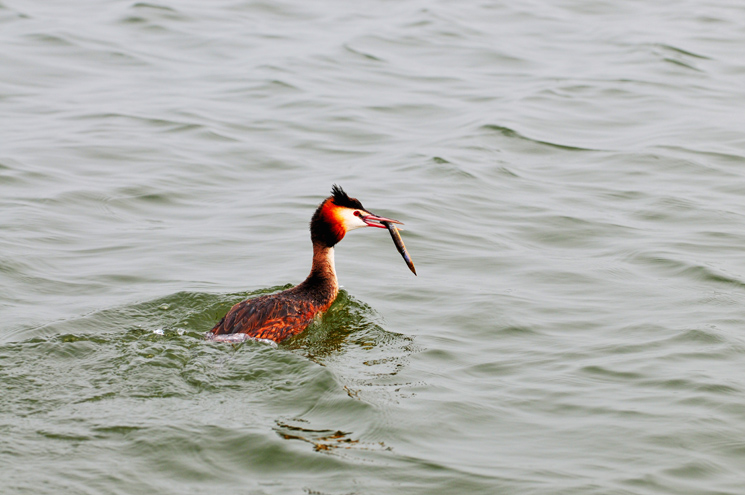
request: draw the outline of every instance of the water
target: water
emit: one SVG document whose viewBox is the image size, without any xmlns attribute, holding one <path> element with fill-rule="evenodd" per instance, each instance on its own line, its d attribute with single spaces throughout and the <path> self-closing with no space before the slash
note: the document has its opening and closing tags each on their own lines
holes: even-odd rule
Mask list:
<svg viewBox="0 0 745 495">
<path fill-rule="evenodd" d="M 590 0 L 509 2 L 258 2 L 30 2 L 0 0 L 0 408 L 0 478 L 4 493 L 479 494 L 740 494 L 745 480 L 745 254 L 745 85 L 745 11 L 738 2 L 599 2 Z M 374 212 L 406 222 L 404 237 L 420 276 L 411 275 L 384 230 L 354 231 L 337 247 L 336 260 L 343 292 L 328 314 L 305 333 L 277 347 L 251 342 L 236 346 L 207 343 L 200 337 L 238 300 L 301 282 L 311 265 L 307 222 L 335 182 Z"/>
</svg>

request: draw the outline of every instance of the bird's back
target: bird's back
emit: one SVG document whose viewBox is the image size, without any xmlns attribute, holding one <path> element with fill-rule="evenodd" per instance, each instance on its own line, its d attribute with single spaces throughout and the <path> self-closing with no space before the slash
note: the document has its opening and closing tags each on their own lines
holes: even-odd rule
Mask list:
<svg viewBox="0 0 745 495">
<path fill-rule="evenodd" d="M 271 340 L 279 342 L 289 337 L 300 333 L 311 323 L 317 314 L 326 310 L 330 304 L 318 304 L 303 295 L 296 287 L 276 294 L 265 295 L 236 304 L 226 315 L 210 332 L 213 338 L 220 335 L 243 334 L 248 337 Z"/>
</svg>

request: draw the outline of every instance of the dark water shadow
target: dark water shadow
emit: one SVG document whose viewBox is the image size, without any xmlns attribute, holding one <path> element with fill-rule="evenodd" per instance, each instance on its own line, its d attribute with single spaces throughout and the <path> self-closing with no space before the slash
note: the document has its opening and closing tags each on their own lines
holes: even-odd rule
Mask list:
<svg viewBox="0 0 745 495">
<path fill-rule="evenodd" d="M 290 350 L 330 370 L 341 379 L 350 397 L 362 400 L 389 395 L 389 399 L 406 396 L 398 388 L 411 385 L 397 376 L 406 367 L 412 354 L 419 351 L 412 337 L 385 329 L 385 323 L 373 308 L 342 290 L 334 304 L 324 316 L 301 334 L 281 344 L 282 348 Z"/>
</svg>

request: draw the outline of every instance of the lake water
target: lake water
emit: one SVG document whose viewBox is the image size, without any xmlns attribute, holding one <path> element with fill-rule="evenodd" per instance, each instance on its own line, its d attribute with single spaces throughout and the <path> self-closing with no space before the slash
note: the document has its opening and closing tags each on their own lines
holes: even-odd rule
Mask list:
<svg viewBox="0 0 745 495">
<path fill-rule="evenodd" d="M 745 481 L 745 10 L 736 0 L 611 2 L 599 0 L 449 1 L 90 1 L 44 2 L 0 0 L 0 487 L 7 494 L 697 494 L 742 494 Z M 412 276 L 384 230 L 352 231 L 336 249 L 336 267 L 344 290 L 328 314 L 299 337 L 275 347 L 253 341 L 240 345 L 206 343 L 201 336 L 237 301 L 302 282 L 311 264 L 308 220 L 336 182 L 373 212 L 405 221 L 404 239 L 420 275 Z"/>
</svg>

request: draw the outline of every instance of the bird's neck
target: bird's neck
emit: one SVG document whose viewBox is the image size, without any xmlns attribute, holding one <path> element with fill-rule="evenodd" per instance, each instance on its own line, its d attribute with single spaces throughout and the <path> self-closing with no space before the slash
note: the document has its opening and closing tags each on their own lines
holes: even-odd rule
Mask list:
<svg viewBox="0 0 745 495">
<path fill-rule="evenodd" d="M 311 275 L 316 274 L 321 277 L 333 280 L 335 285 L 337 279 L 335 271 L 334 252 L 334 248 L 317 244 L 313 244 L 313 260 L 311 272 Z"/>
<path fill-rule="evenodd" d="M 338 283 L 335 271 L 334 256 L 334 248 L 322 245 L 314 242 L 313 249 L 313 261 L 311 271 L 306 280 L 297 287 L 300 290 L 306 291 L 321 303 L 330 305 L 336 297 L 338 293 Z"/>
</svg>

